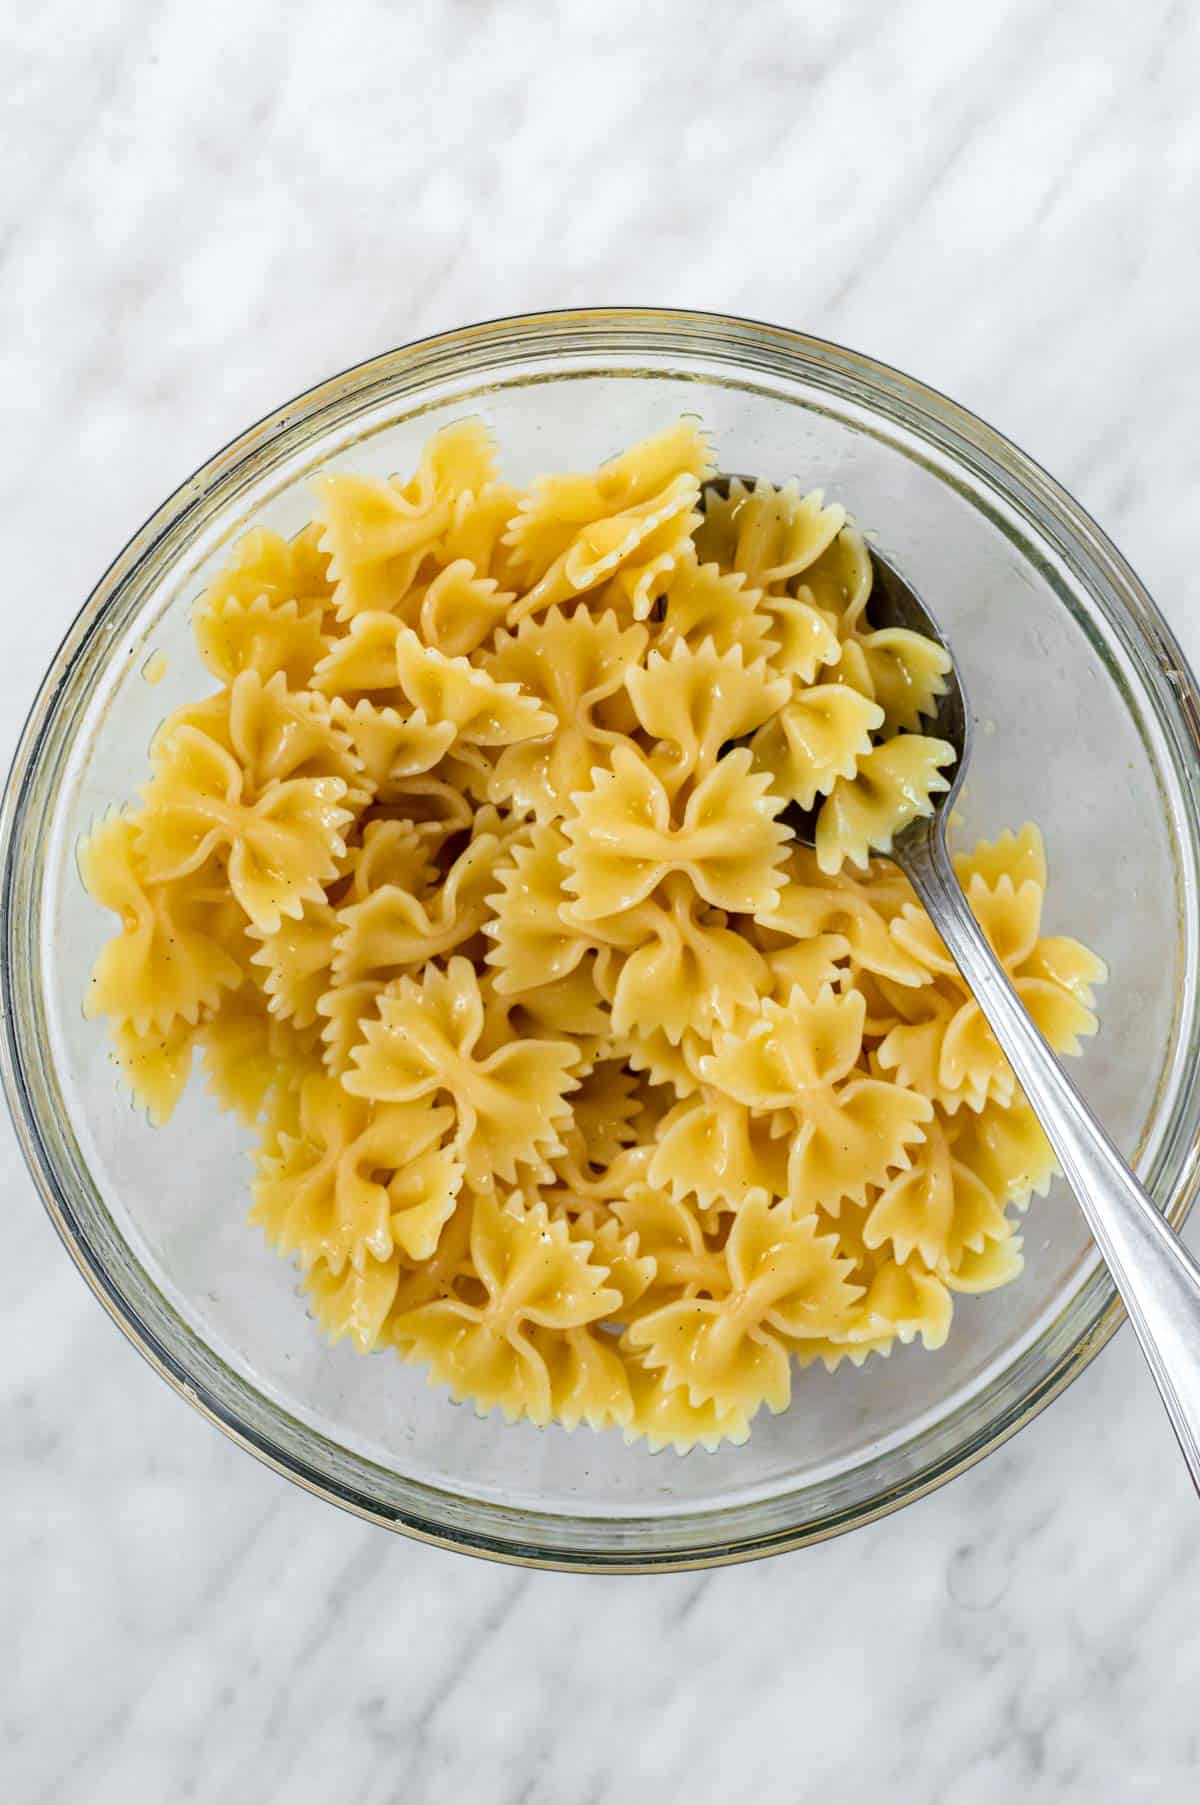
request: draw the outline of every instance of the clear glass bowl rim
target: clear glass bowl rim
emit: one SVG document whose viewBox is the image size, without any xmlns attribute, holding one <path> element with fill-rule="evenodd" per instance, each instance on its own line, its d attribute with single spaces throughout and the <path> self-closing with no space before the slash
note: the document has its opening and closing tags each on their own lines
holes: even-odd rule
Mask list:
<svg viewBox="0 0 1200 1805">
<path fill-rule="evenodd" d="M 61 751 L 80 697 L 78 675 L 128 623 L 150 569 L 158 580 L 208 521 L 252 479 L 331 427 L 394 394 L 410 395 L 440 379 L 557 357 L 630 368 L 630 359 L 676 357 L 730 365 L 740 374 L 811 381 L 912 429 L 1024 514 L 1067 561 L 1130 655 L 1181 784 L 1193 910 L 1200 873 L 1200 690 L 1171 631 L 1132 569 L 1079 504 L 1032 460 L 974 415 L 922 383 L 869 357 L 800 332 L 735 316 L 660 308 L 613 307 L 537 313 L 471 325 L 411 343 L 356 365 L 311 388 L 238 435 L 168 497 L 129 541 L 88 597 L 53 658 L 21 734 L 0 807 L 0 1075 L 24 1157 L 57 1232 L 87 1283 L 126 1336 L 168 1383 L 229 1437 L 282 1475 L 366 1519 L 426 1542 L 503 1561 L 578 1571 L 641 1572 L 706 1567 L 753 1558 L 818 1541 L 886 1514 L 943 1484 L 1004 1442 L 1077 1377 L 1125 1318 L 1107 1272 L 1094 1272 L 1062 1311 L 1078 1325 L 1043 1371 L 1011 1405 L 955 1444 L 938 1424 L 914 1438 L 930 1452 L 888 1478 L 883 1456 L 878 1488 L 865 1499 L 781 1522 L 771 1500 L 686 1517 L 691 1540 L 659 1548 L 637 1519 L 550 1517 L 451 1496 L 411 1480 L 402 1505 L 372 1493 L 370 1463 L 348 1457 L 231 1373 L 227 1388 L 197 1370 L 198 1339 L 183 1325 L 174 1339 L 151 1326 L 131 1303 L 86 1229 L 78 1179 L 48 1147 L 37 1105 L 44 1086 L 35 1034 L 40 879 L 37 828 L 55 792 L 39 793 L 39 776 Z M 1200 1117 L 1181 1144 L 1160 1144 L 1157 1164 L 1171 1160 L 1176 1176 L 1163 1212 L 1178 1229 L 1200 1186 Z"/>
</svg>

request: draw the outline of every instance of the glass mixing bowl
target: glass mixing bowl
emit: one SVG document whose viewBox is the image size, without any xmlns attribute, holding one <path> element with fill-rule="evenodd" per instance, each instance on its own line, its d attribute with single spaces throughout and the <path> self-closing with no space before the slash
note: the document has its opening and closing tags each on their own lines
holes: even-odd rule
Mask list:
<svg viewBox="0 0 1200 1805">
<path fill-rule="evenodd" d="M 1182 1221 L 1196 1188 L 1200 1111 L 1196 986 L 1200 841 L 1196 783 L 1200 698 L 1170 633 L 1129 567 L 1074 501 L 1005 440 L 941 396 L 870 360 L 787 331 L 724 317 L 617 310 L 537 316 L 457 331 L 378 358 L 316 388 L 245 433 L 178 490 L 137 534 L 87 601 L 48 673 L 17 753 L 3 812 L 4 1082 L 30 1167 L 65 1244 L 104 1305 L 160 1373 L 243 1446 L 312 1490 L 384 1525 L 457 1548 L 540 1565 L 629 1571 L 729 1561 L 801 1544 L 863 1522 L 922 1494 L 999 1444 L 1077 1374 L 1113 1331 L 1122 1315 L 1075 1206 L 1061 1185 L 1027 1216 L 1025 1275 L 999 1294 L 960 1299 L 950 1343 L 935 1355 L 913 1346 L 858 1369 L 798 1373 L 790 1411 L 757 1420 L 749 1445 L 680 1458 L 602 1436 L 477 1419 L 388 1354 L 365 1360 L 323 1343 L 298 1298 L 296 1276 L 246 1223 L 248 1136 L 194 1084 L 169 1128 L 154 1133 L 117 1087 L 101 1025 L 84 1022 L 80 1005 L 91 962 L 112 924 L 83 894 L 74 857 L 80 831 L 143 780 L 149 737 L 164 712 L 209 687 L 189 636 L 190 603 L 251 517 L 290 535 L 309 519 L 308 476 L 331 462 L 381 474 L 410 468 L 427 433 L 453 417 L 481 411 L 495 427 L 510 477 L 594 463 L 687 410 L 714 430 L 724 468 L 821 485 L 847 505 L 935 609 L 962 664 L 980 728 L 962 810 L 966 838 L 1036 818 L 1052 855 L 1048 929 L 1078 934 L 1109 961 L 1100 1035 L 1075 1067 L 1085 1092 L 1174 1224 Z M 151 653 L 166 654 L 166 678 L 152 688 L 141 674 Z"/>
</svg>

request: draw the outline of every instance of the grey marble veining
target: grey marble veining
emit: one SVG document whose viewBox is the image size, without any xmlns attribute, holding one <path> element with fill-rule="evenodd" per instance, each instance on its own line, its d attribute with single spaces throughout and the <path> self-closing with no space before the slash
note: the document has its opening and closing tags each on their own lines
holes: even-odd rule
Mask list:
<svg viewBox="0 0 1200 1805">
<path fill-rule="evenodd" d="M 0 22 L 6 149 L 0 200 L 0 500 L 7 593 L 0 616 L 0 752 L 5 756 L 52 648 L 100 569 L 163 493 L 248 420 L 335 368 L 430 329 L 525 308 L 627 300 L 731 309 L 806 327 L 908 368 L 989 418 L 1067 483 L 1113 534 L 1200 658 L 1195 562 L 1200 346 L 1200 17 L 1187 0 L 1041 0 L 700 4 L 374 3 L 53 0 Z M 1195 1501 L 1127 1332 L 1052 1410 L 984 1465 L 925 1502 L 840 1542 L 755 1567 L 654 1580 L 581 1580 L 486 1567 L 389 1538 L 284 1485 L 184 1408 L 126 1346 L 86 1293 L 42 1216 L 6 1125 L 0 1133 L 7 1272 L 0 1323 L 0 1795 L 18 1805 L 304 1805 L 336 1796 L 369 1805 L 613 1805 L 652 1800 L 990 1805 L 1003 1800 L 1184 1805 L 1200 1784 L 1200 1561 Z"/>
</svg>

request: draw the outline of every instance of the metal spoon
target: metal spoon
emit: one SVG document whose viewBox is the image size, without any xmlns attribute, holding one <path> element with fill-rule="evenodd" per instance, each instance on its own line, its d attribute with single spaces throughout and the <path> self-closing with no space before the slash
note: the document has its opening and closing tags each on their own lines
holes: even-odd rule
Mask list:
<svg viewBox="0 0 1200 1805">
<path fill-rule="evenodd" d="M 890 855 L 907 875 L 981 1009 L 1054 1150 L 1123 1301 L 1168 1412 L 1196 1489 L 1200 1493 L 1200 1267 L 1164 1220 L 1054 1056 L 1025 1009 L 974 916 L 957 877 L 946 841 L 946 825 L 965 776 L 971 749 L 971 717 L 958 665 L 934 616 L 898 572 L 872 549 L 874 580 L 869 610 L 873 625 L 906 627 L 938 641 L 952 659 L 947 688 L 929 731 L 953 744 L 957 755 L 950 788 L 938 798 L 932 815 L 914 820 L 897 835 Z M 789 817 L 802 841 L 812 844 L 812 817 Z M 717 477 L 706 487 L 727 496 L 732 477 Z"/>
</svg>

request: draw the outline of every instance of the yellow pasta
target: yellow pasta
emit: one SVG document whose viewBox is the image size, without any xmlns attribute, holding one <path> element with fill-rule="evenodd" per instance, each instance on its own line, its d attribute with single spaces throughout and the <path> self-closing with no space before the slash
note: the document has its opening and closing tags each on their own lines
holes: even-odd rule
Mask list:
<svg viewBox="0 0 1200 1805">
<path fill-rule="evenodd" d="M 672 794 L 683 784 L 712 770 L 725 743 L 745 738 L 788 704 L 790 690 L 786 679 L 776 676 L 764 658 L 746 666 L 742 648 L 736 645 L 721 653 L 710 638 L 695 646 L 676 641 L 668 657 L 652 649 L 643 668 L 631 668 L 625 681 L 639 725 L 649 739 L 658 743 L 658 768 Z"/>
<path fill-rule="evenodd" d="M 85 1014 L 105 1016 L 120 1027 L 128 1023 L 142 1039 L 155 1029 L 165 1031 L 184 1021 L 194 1025 L 203 1013 L 218 1008 L 223 991 L 236 989 L 243 979 L 240 964 L 219 933 L 214 933 L 202 872 L 193 872 L 180 881 L 152 882 L 139 853 L 135 817 L 126 812 L 106 815 L 80 844 L 78 856 L 82 878 L 95 899 L 120 917 L 123 929 L 99 953 L 84 1001 Z"/>
<path fill-rule="evenodd" d="M 292 541 L 255 526 L 199 598 L 192 617 L 200 663 L 216 687 L 171 715 L 155 736 L 138 804 L 102 815 L 78 847 L 82 880 L 119 926 L 96 960 L 84 1012 L 107 1019 L 118 1076 L 154 1125 L 166 1123 L 194 1073 L 255 1135 L 251 1219 L 300 1271 L 306 1307 L 328 1339 L 417 1361 L 454 1396 L 511 1419 L 604 1431 L 677 1452 L 745 1442 L 757 1412 L 788 1407 L 796 1367 L 857 1367 L 901 1344 L 943 1345 L 957 1300 L 1013 1282 L 1023 1267 L 1020 1215 L 1055 1175 L 1053 1155 L 989 1029 L 903 875 L 880 854 L 949 784 L 950 747 L 927 733 L 949 670 L 940 645 L 872 620 L 870 553 L 844 508 L 795 482 L 711 485 L 715 455 L 695 421 L 683 419 L 593 471 L 540 477 L 525 493 L 499 478 L 490 433 L 474 418 L 436 432 L 412 472 L 382 479 L 339 470 L 317 478 L 315 521 Z M 1030 825 L 955 855 L 964 890 L 996 953 L 1052 1047 L 1073 1054 L 1094 1030 L 1103 963 L 1076 939 L 1041 931 L 1048 861 Z"/>
<path fill-rule="evenodd" d="M 327 554 L 338 617 L 345 621 L 365 612 L 394 609 L 405 600 L 422 565 L 435 559 L 441 540 L 453 526 L 455 502 L 464 494 L 479 492 L 494 477 L 494 452 L 483 422 L 468 420 L 442 430 L 428 442 L 415 475 L 409 480 L 379 481 L 351 474 L 332 474 L 317 481 L 320 548 Z"/>
<path fill-rule="evenodd" d="M 836 1233 L 823 1234 L 816 1216 L 798 1217 L 786 1202 L 771 1203 L 757 1192 L 739 1209 L 723 1251 L 723 1271 L 712 1287 L 717 1295 L 669 1303 L 637 1320 L 628 1331 L 629 1342 L 672 1386 L 687 1389 L 690 1402 L 749 1420 L 764 1403 L 775 1413 L 785 1409 L 790 1399 L 790 1362 L 782 1338 L 832 1337 L 845 1326 L 863 1292 L 847 1281 L 853 1263 L 841 1254 Z"/>
<path fill-rule="evenodd" d="M 730 1025 L 741 1012 L 753 1008 L 761 991 L 769 985 L 769 966 L 749 938 L 733 929 L 725 912 L 705 906 L 682 873 L 671 873 L 660 887 L 660 895 L 619 916 L 584 924 L 600 944 L 625 949 L 611 986 L 612 1026 L 621 1036 L 662 1034 L 669 1042 L 681 1042 L 690 1032 L 705 1037 L 717 1024 Z M 569 903 L 562 908 L 562 919 L 573 925 L 576 917 Z"/>
<path fill-rule="evenodd" d="M 750 751 L 743 746 L 716 759 L 691 791 L 682 810 L 673 805 L 664 781 L 632 743 L 614 751 L 611 770 L 596 773 L 590 789 L 574 798 L 575 810 L 563 827 L 571 847 L 565 858 L 572 919 L 584 922 L 619 915 L 646 901 L 672 873 L 684 876 L 699 897 L 714 907 L 752 914 L 771 905 L 782 881 L 779 871 L 789 833 L 776 819 L 783 805 L 765 773 L 753 771 Z"/>
<path fill-rule="evenodd" d="M 587 1240 L 574 1240 L 564 1219 L 551 1219 L 543 1202 L 526 1205 L 519 1192 L 506 1208 L 492 1192 L 475 1198 L 470 1246 L 473 1270 L 482 1298 L 477 1302 L 452 1294 L 396 1316 L 390 1326 L 391 1337 L 410 1348 L 457 1397 L 469 1397 L 485 1408 L 499 1407 L 510 1420 L 523 1416 L 545 1424 L 553 1415 L 553 1374 L 533 1334 L 538 1329 L 569 1332 L 605 1317 L 621 1306 L 621 1292 L 607 1284 L 609 1267 L 591 1262 L 592 1246 Z"/>
<path fill-rule="evenodd" d="M 587 786 L 595 769 L 606 768 L 610 748 L 624 737 L 602 720 L 603 704 L 612 702 L 638 668 L 650 636 L 644 625 L 622 625 L 613 611 L 596 616 L 581 604 L 570 615 L 555 607 L 539 617 L 522 619 L 515 634 L 498 633 L 495 650 L 487 657 L 486 668 L 494 678 L 517 685 L 552 713 L 557 724 L 553 733 L 503 748 L 497 760 L 489 792 L 493 800 L 545 821 L 568 815 L 573 794 Z"/>
<path fill-rule="evenodd" d="M 229 564 L 220 571 L 198 600 L 194 620 L 199 645 L 203 656 L 205 617 L 218 618 L 231 602 L 246 608 L 262 601 L 270 608 L 295 608 L 301 617 L 315 607 L 324 614 L 332 608 L 334 588 L 327 556 L 320 546 L 320 526 L 312 525 L 289 541 L 267 528 L 253 528 L 239 539 Z"/>
<path fill-rule="evenodd" d="M 227 683 L 246 669 L 266 678 L 280 673 L 289 685 L 299 688 L 306 684 L 325 653 L 324 611 L 320 603 L 302 612 L 296 601 L 273 604 L 265 594 L 245 602 L 232 595 L 198 610 L 194 625 L 198 650 L 212 674 Z"/>
<path fill-rule="evenodd" d="M 352 1068 L 343 1081 L 346 1092 L 376 1101 L 413 1102 L 446 1094 L 453 1100 L 464 1158 L 474 1183 L 515 1182 L 518 1162 L 537 1166 L 543 1153 L 559 1148 L 556 1126 L 570 1115 L 566 1096 L 579 1082 L 571 1075 L 580 1055 L 573 1041 L 531 1039 L 512 1042 L 479 1059 L 475 1052 L 484 1027 L 483 1003 L 474 965 L 455 955 L 443 970 L 429 963 L 420 982 L 404 976 L 390 982 L 379 997 L 376 1019 L 367 1020 L 363 1042 L 351 1052 Z"/>
</svg>

